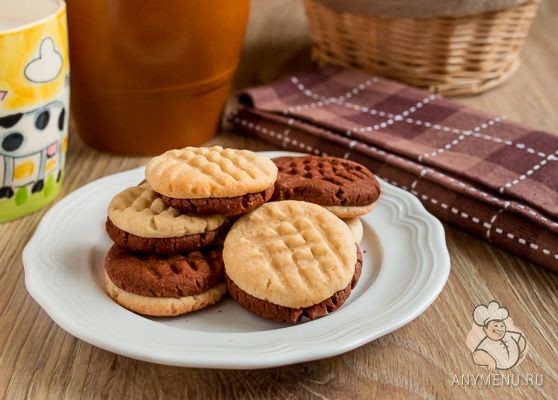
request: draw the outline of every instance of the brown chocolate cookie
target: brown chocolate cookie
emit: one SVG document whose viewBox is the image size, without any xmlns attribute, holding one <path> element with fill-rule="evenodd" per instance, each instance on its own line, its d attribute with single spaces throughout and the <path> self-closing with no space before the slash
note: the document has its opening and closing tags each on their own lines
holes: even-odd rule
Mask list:
<svg viewBox="0 0 558 400">
<path fill-rule="evenodd" d="M 273 195 L 271 200 L 300 200 L 310 202 L 324 206 L 364 206 L 369 205 L 376 201 L 380 194 L 379 184 L 374 175 L 365 167 L 353 161 L 335 157 L 303 156 L 301 157 L 281 157 L 273 159 L 278 168 L 278 174 Z"/>
<path fill-rule="evenodd" d="M 272 186 L 262 192 L 243 195 L 243 196 L 220 198 L 181 199 L 161 195 L 163 202 L 168 205 L 187 214 L 209 215 L 216 214 L 229 216 L 243 214 L 251 211 L 259 207 L 270 199 L 275 188 Z"/>
<path fill-rule="evenodd" d="M 223 240 L 230 227 L 230 222 L 225 222 L 216 229 L 197 234 L 186 235 L 181 237 L 161 238 L 149 238 L 138 236 L 123 230 L 114 225 L 108 217 L 105 226 L 108 234 L 112 241 L 118 246 L 137 253 L 154 253 L 170 255 L 177 254 L 202 248 L 213 244 L 222 243 Z"/>
<path fill-rule="evenodd" d="M 225 274 L 225 277 L 227 289 L 233 299 L 244 308 L 253 313 L 259 316 L 279 322 L 296 323 L 300 322 L 304 316 L 312 320 L 325 316 L 341 307 L 348 297 L 360 278 L 362 267 L 362 256 L 360 250 L 357 245 L 357 262 L 355 266 L 355 271 L 351 283 L 345 288 L 337 292 L 329 298 L 313 306 L 302 308 L 291 308 L 278 305 L 252 296 L 241 289 Z"/>
<path fill-rule="evenodd" d="M 115 245 L 109 251 L 105 260 L 105 269 L 111 281 L 119 288 L 136 295 L 151 297 L 181 297 L 199 294 L 208 290 L 222 282 L 224 268 L 221 249 L 204 250 L 170 256 L 152 255 L 154 254 L 144 255 L 131 253 Z"/>
</svg>

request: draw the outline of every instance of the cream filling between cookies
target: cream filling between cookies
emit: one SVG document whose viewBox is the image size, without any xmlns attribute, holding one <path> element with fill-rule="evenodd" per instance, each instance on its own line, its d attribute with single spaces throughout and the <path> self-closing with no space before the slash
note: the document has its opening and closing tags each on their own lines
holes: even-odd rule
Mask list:
<svg viewBox="0 0 558 400">
<path fill-rule="evenodd" d="M 349 218 L 357 217 L 365 215 L 373 210 L 375 206 L 375 202 L 368 205 L 362 206 L 322 206 L 329 211 L 336 215 L 337 217 L 346 219 Z"/>
<path fill-rule="evenodd" d="M 354 218 L 345 219 L 343 220 L 347 225 L 351 231 L 355 240 L 357 244 L 361 242 L 363 237 L 363 227 L 362 223 L 358 217 L 354 217 Z"/>
<path fill-rule="evenodd" d="M 145 182 L 139 186 L 129 188 L 121 192 L 114 197 L 108 207 L 108 216 L 114 225 L 126 232 L 145 238 L 170 238 L 198 234 L 217 229 L 226 221 L 226 217 L 221 215 L 197 216 L 183 214 L 179 211 L 164 204 L 159 195 Z"/>
<path fill-rule="evenodd" d="M 179 297 L 153 297 L 138 295 L 124 290 L 116 286 L 105 271 L 105 287 L 110 297 L 119 304 L 126 308 L 139 313 L 154 316 L 169 316 L 187 313 L 198 310 L 215 303 L 220 300 L 224 294 L 226 289 L 224 283 L 220 283 L 204 292 L 194 295 Z"/>
</svg>

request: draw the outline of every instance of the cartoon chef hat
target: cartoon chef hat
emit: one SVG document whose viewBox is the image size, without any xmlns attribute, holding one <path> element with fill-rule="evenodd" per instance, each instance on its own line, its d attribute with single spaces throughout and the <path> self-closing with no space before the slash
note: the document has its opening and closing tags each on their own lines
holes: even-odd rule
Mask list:
<svg viewBox="0 0 558 400">
<path fill-rule="evenodd" d="M 487 306 L 481 305 L 477 306 L 474 311 L 473 314 L 474 321 L 477 325 L 482 326 L 486 325 L 488 322 L 496 320 L 504 320 L 508 318 L 509 314 L 508 310 L 504 307 L 500 307 L 499 303 L 495 301 L 491 301 Z"/>
</svg>

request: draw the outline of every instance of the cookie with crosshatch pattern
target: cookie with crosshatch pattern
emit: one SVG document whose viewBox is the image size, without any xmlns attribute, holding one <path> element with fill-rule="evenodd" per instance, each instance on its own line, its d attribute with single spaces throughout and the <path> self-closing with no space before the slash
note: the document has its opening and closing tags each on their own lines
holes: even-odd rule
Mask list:
<svg viewBox="0 0 558 400">
<path fill-rule="evenodd" d="M 359 278 L 362 262 L 361 254 L 350 230 L 344 222 L 322 207 L 311 203 L 296 201 L 280 201 L 268 203 L 242 217 L 234 224 L 225 240 L 223 252 L 227 288 L 232 297 L 242 306 L 255 314 L 272 320 L 295 323 L 306 317 L 313 319 L 322 317 L 335 310 L 344 303 Z"/>
<path fill-rule="evenodd" d="M 135 254 L 114 245 L 107 254 L 105 261 L 105 288 L 110 297 L 120 305 L 137 313 L 153 316 L 174 316 L 195 311 L 219 301 L 225 292 L 225 286 L 223 282 L 223 265 L 221 249 L 204 249 L 178 255 L 167 256 L 152 254 Z"/>
<path fill-rule="evenodd" d="M 380 196 L 380 186 L 374 175 L 365 167 L 353 161 L 335 157 L 306 156 L 294 157 L 287 156 L 273 159 L 278 168 L 278 174 L 272 201 L 279 200 L 300 200 L 314 203 L 322 206 L 341 218 L 351 218 L 365 215 L 373 209 L 374 203 Z"/>
<path fill-rule="evenodd" d="M 277 167 L 270 159 L 250 151 L 225 148 L 218 146 L 212 147 L 189 147 L 168 151 L 148 161 L 145 172 L 146 180 L 168 205 L 186 213 L 203 214 L 237 215 L 251 211 L 267 201 L 272 195 L 277 174 Z"/>
<path fill-rule="evenodd" d="M 144 253 L 175 254 L 208 246 L 217 241 L 222 240 L 230 224 L 227 217 L 220 215 L 187 215 L 174 208 L 170 207 L 163 202 L 159 194 L 152 190 L 149 184 L 145 182 L 137 186 L 128 188 L 116 195 L 111 201 L 108 208 L 108 217 L 106 223 L 106 230 L 110 238 L 119 246 L 135 252 Z"/>
</svg>

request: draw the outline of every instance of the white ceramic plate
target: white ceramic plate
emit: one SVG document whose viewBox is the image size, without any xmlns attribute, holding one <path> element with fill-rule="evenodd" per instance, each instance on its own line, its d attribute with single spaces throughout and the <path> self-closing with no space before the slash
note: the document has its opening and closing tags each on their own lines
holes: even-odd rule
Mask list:
<svg viewBox="0 0 558 400">
<path fill-rule="evenodd" d="M 361 246 L 364 259 L 360 281 L 345 304 L 336 312 L 324 318 L 292 326 L 268 321 L 250 314 L 228 298 L 212 307 L 190 315 L 165 319 L 147 318 L 133 313 L 119 306 L 104 293 L 102 280 L 104 256 L 111 244 L 104 230 L 107 204 L 116 193 L 143 180 L 143 167 L 103 178 L 85 185 L 64 198 L 45 215 L 23 253 L 26 287 L 31 295 L 58 325 L 71 334 L 98 347 L 130 357 L 161 364 L 194 367 L 229 368 L 264 368 L 330 357 L 358 347 L 407 324 L 423 312 L 436 298 L 446 283 L 451 268 L 442 225 L 428 213 L 414 196 L 381 180 L 382 194 L 374 211 L 363 219 L 364 236 Z M 288 154 L 283 152 L 265 152 L 265 156 L 272 157 Z"/>
</svg>

